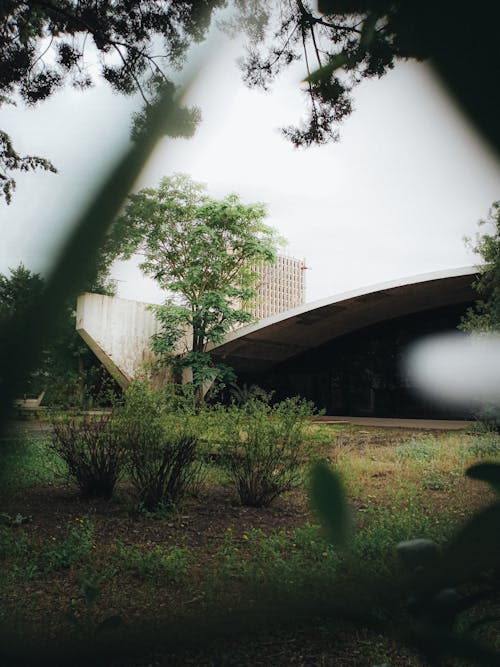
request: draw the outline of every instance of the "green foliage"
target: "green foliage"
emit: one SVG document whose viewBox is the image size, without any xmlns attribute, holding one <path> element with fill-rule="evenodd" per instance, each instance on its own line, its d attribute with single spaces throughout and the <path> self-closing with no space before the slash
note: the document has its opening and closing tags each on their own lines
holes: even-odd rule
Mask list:
<svg viewBox="0 0 500 667">
<path fill-rule="evenodd" d="M 23 312 L 32 307 L 35 300 L 40 297 L 44 287 L 44 283 L 43 279 L 39 274 L 33 273 L 21 263 L 14 269 L 10 268 L 10 277 L 0 273 L 0 319 L 7 317 L 12 317 L 15 311 Z"/>
<path fill-rule="evenodd" d="M 469 308 L 460 325 L 461 330 L 477 333 L 492 333 L 500 331 L 500 200 L 492 204 L 487 218 L 479 221 L 480 226 L 487 226 L 488 230 L 484 233 L 476 235 L 476 243 L 473 250 L 482 260 L 478 268 L 478 275 L 473 284 L 474 288 L 478 295 L 478 299 L 473 307 Z M 494 403 L 482 405 L 476 415 L 478 422 L 483 425 L 486 430 L 500 432 L 500 406 Z"/>
<path fill-rule="evenodd" d="M 397 446 L 395 450 L 395 454 L 396 458 L 402 461 L 413 461 L 417 463 L 424 464 L 436 458 L 439 453 L 439 445 L 432 436 L 417 436 Z"/>
<path fill-rule="evenodd" d="M 492 332 L 500 330 L 500 202 L 494 202 L 486 219 L 480 221 L 479 224 L 488 226 L 488 231 L 476 237 L 476 244 L 473 249 L 476 254 L 480 256 L 482 263 L 478 266 L 479 274 L 474 283 L 474 287 L 480 298 L 473 308 L 469 309 L 461 324 L 462 330 L 478 332 Z"/>
<path fill-rule="evenodd" d="M 103 415 L 99 417 L 72 418 L 54 422 L 52 435 L 51 448 L 66 464 L 69 474 L 77 484 L 83 497 L 96 497 L 111 498 L 116 484 L 122 473 L 125 463 L 126 449 L 124 445 L 122 433 L 117 427 L 111 415 Z"/>
<path fill-rule="evenodd" d="M 297 529 L 290 534 L 283 530 L 266 535 L 259 529 L 248 530 L 240 537 L 236 537 L 232 530 L 227 530 L 224 536 L 223 542 L 216 555 L 216 570 L 210 583 L 213 595 L 217 597 L 228 593 L 227 581 L 238 581 L 251 594 L 263 587 L 276 592 L 296 592 L 298 588 L 309 586 L 322 586 L 332 583 L 336 576 L 339 559 L 338 553 L 322 536 L 318 526 L 307 525 Z"/>
<path fill-rule="evenodd" d="M 2 478 L 2 486 L 0 493 L 11 492 L 18 489 L 39 484 L 53 484 L 61 480 L 68 471 L 58 455 L 53 452 L 50 446 L 50 440 L 48 436 L 23 435 L 17 434 L 0 439 L 0 446 L 3 453 L 3 461 L 6 469 L 12 471 L 9 475 Z"/>
<path fill-rule="evenodd" d="M 255 399 L 249 400 L 241 407 L 233 406 L 227 409 L 219 408 L 216 419 L 218 424 L 220 441 L 219 462 L 235 485 L 243 505 L 254 506 L 268 506 L 277 497 L 297 485 L 301 480 L 301 469 L 306 457 L 307 448 L 304 433 L 306 418 L 312 414 L 314 408 L 311 403 L 298 398 L 291 398 L 279 403 L 271 407 L 267 402 Z"/>
<path fill-rule="evenodd" d="M 153 391 L 144 384 L 135 382 L 124 394 L 124 406 L 116 411 L 119 433 L 127 453 L 127 468 L 138 495 L 140 505 L 147 511 L 155 511 L 163 505 L 174 503 L 185 494 L 189 488 L 198 478 L 200 471 L 200 463 L 198 459 L 198 441 L 196 421 L 192 414 L 188 413 L 185 405 L 183 411 L 168 413 L 162 393 Z"/>
<path fill-rule="evenodd" d="M 400 605 L 399 595 L 406 594 L 406 610 L 409 616 L 404 635 L 409 644 L 419 643 L 425 656 L 436 664 L 443 664 L 442 660 L 449 656 L 470 659 L 478 664 L 495 664 L 499 655 L 492 649 L 485 649 L 465 634 L 455 633 L 463 613 L 498 591 L 500 540 L 500 503 L 495 503 L 477 513 L 456 531 L 452 525 L 436 524 L 410 504 L 396 511 L 366 509 L 365 515 L 374 514 L 365 528 L 355 535 L 350 545 L 349 554 L 359 578 L 364 580 L 372 602 L 379 593 L 378 588 L 390 590 L 394 576 L 394 563 L 387 556 L 395 538 L 399 540 L 397 552 L 408 574 L 407 581 L 395 589 L 396 597 L 391 605 Z M 489 482 L 496 490 L 500 489 L 500 467 L 496 464 L 479 464 L 467 470 L 470 477 Z M 322 519 L 327 528 L 338 520 L 337 500 Z M 319 494 L 318 486 L 325 483 L 317 472 L 313 476 L 313 493 Z M 442 540 L 447 537 L 441 549 L 431 538 Z M 378 584 L 368 584 L 370 576 L 379 578 Z M 490 623 L 496 618 L 483 618 L 481 622 Z M 358 605 L 362 600 L 365 592 L 358 591 L 359 598 Z M 371 565 L 376 563 L 376 570 L 371 572 Z M 477 590 L 478 580 L 483 585 Z M 349 613 L 347 604 L 344 609 Z"/>
<path fill-rule="evenodd" d="M 83 518 L 77 520 L 77 524 L 71 527 L 66 537 L 49 539 L 43 546 L 38 555 L 38 567 L 40 571 L 45 572 L 55 571 L 69 568 L 82 561 L 87 559 L 91 556 L 94 544 L 94 527 L 91 522 Z"/>
<path fill-rule="evenodd" d="M 500 407 L 498 404 L 484 403 L 477 411 L 475 415 L 476 421 L 475 428 L 476 432 L 500 435 Z"/>
<path fill-rule="evenodd" d="M 134 119 L 134 137 L 142 132 L 150 120 L 152 109 L 160 97 L 172 98 L 176 89 L 164 67 L 179 67 L 191 42 L 201 41 L 209 27 L 212 11 L 225 3 L 221 0 L 206 1 L 201 12 L 198 3 L 163 1 L 152 3 L 142 0 L 131 5 L 126 0 L 101 5 L 89 0 L 78 1 L 60 0 L 56 3 L 20 3 L 13 0 L 5 0 L 0 7 L 0 59 L 3 64 L 0 74 L 0 104 L 11 103 L 21 100 L 30 106 L 45 100 L 69 80 L 72 86 L 83 90 L 93 85 L 92 68 L 85 66 L 89 56 L 99 64 L 100 75 L 114 91 L 127 95 L 140 92 L 146 106 Z M 46 159 L 34 156 L 21 156 L 16 152 L 8 135 L 0 131 L 0 192 L 9 204 L 15 185 L 12 171 L 26 171 L 39 168 L 55 171 L 54 166 Z M 199 119 L 199 110 L 180 108 L 176 120 L 167 132 L 171 136 L 191 136 Z"/>
<path fill-rule="evenodd" d="M 24 377 L 17 378 L 16 389 L 19 395 L 37 396 L 45 389 L 44 405 L 75 406 L 104 398 L 105 390 L 113 390 L 116 386 L 110 376 L 75 330 L 74 301 L 67 303 L 61 315 L 56 319 L 55 326 L 50 342 L 44 347 L 38 368 L 33 369 Z M 0 344 L 2 333 L 7 330 L 7 323 L 15 329 L 22 327 L 22 321 L 43 295 L 45 288 L 45 281 L 38 273 L 33 273 L 20 264 L 16 269 L 10 269 L 10 276 L 0 274 Z M 101 293 L 113 293 L 103 274 L 88 288 Z"/>
<path fill-rule="evenodd" d="M 236 325 L 247 323 L 253 319 L 246 306 L 255 295 L 256 274 L 253 265 L 257 262 L 270 262 L 274 261 L 277 238 L 274 231 L 262 222 L 265 212 L 263 204 L 244 205 L 236 194 L 232 194 L 221 200 L 212 199 L 204 191 L 204 186 L 181 174 L 163 178 L 156 189 L 148 188 L 130 196 L 125 210 L 113 225 L 106 252 L 127 258 L 140 249 L 145 259 L 140 266 L 145 274 L 154 278 L 162 288 L 171 294 L 163 306 L 155 307 L 154 311 L 161 324 L 161 331 L 152 338 L 152 348 L 178 375 L 185 368 L 191 368 L 195 385 L 200 386 L 222 376 L 222 371 L 213 364 L 207 352 L 208 344 L 221 342 L 227 332 Z"/>
<path fill-rule="evenodd" d="M 44 540 L 38 540 L 27 535 L 25 531 L 15 526 L 0 526 L 0 560 L 4 561 L 3 569 L 5 578 L 9 578 L 17 581 L 31 580 L 54 572 L 71 568 L 80 563 L 88 561 L 92 555 L 94 547 L 94 525 L 85 518 L 80 518 L 75 523 L 68 526 L 67 535 L 60 537 L 54 536 Z"/>
<path fill-rule="evenodd" d="M 475 437 L 467 449 L 467 453 L 471 454 L 475 457 L 482 459 L 483 458 L 500 458 L 500 435 L 496 433 L 488 432 Z"/>
<path fill-rule="evenodd" d="M 323 524 L 332 543 L 340 546 L 345 545 L 350 534 L 351 524 L 350 516 L 345 499 L 345 495 L 340 477 L 323 462 L 318 462 L 313 469 L 311 475 L 312 482 L 310 494 L 311 502 Z"/>
<path fill-rule="evenodd" d="M 0 560 L 3 560 L 14 557 L 26 557 L 29 553 L 30 545 L 27 537 L 23 530 L 19 529 L 17 526 L 7 525 L 0 523 Z"/>
<path fill-rule="evenodd" d="M 168 548 L 157 546 L 150 548 L 144 548 L 136 546 L 126 545 L 120 542 L 116 542 L 116 564 L 119 569 L 131 572 L 142 580 L 158 584 L 166 584 L 179 583 L 185 580 L 188 574 L 193 558 L 191 551 L 185 547 L 174 547 Z"/>
</svg>

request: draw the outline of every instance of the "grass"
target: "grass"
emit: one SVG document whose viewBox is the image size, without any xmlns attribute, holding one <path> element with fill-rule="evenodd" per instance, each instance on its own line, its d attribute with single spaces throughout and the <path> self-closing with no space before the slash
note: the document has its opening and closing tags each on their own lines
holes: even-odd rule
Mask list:
<svg viewBox="0 0 500 667">
<path fill-rule="evenodd" d="M 115 614 L 129 622 L 151 616 L 185 614 L 215 606 L 226 609 L 243 601 L 257 604 L 260 590 L 279 597 L 301 589 L 307 597 L 323 595 L 335 582 L 352 582 L 362 568 L 366 577 L 388 576 L 394 580 L 399 576 L 394 546 L 400 541 L 421 537 L 444 543 L 467 517 L 494 498 L 485 485 L 464 477 L 465 468 L 484 457 L 500 459 L 499 437 L 489 434 L 447 433 L 421 433 L 373 429 L 363 430 L 321 424 L 308 427 L 310 441 L 314 444 L 315 456 L 329 459 L 342 475 L 352 508 L 354 535 L 347 551 L 341 552 L 326 541 L 302 489 L 293 491 L 266 509 L 241 507 L 220 468 L 208 459 L 204 485 L 178 506 L 157 514 L 129 513 L 126 482 L 111 501 L 82 501 L 72 487 L 63 482 L 62 469 L 47 447 L 45 437 L 31 435 L 15 446 L 23 449 L 22 465 L 12 480 L 11 493 L 5 495 L 3 520 L 0 529 L 1 591 L 5 600 L 0 616 L 3 620 L 13 617 L 52 636 L 64 631 L 67 615 L 89 614 L 84 595 L 92 594 L 92 626 Z M 337 664 L 364 665 L 377 656 L 393 655 L 391 664 L 413 665 L 412 658 L 385 637 L 371 636 L 369 640 L 358 631 L 366 645 L 357 657 Z M 329 652 L 338 650 L 307 629 L 304 641 L 311 642 L 309 664 L 329 664 Z M 282 659 L 270 658 L 267 649 L 262 648 L 262 664 L 290 664 L 294 644 L 279 651 Z M 227 665 L 242 651 L 237 664 L 250 664 L 250 649 L 227 649 Z M 354 641 L 346 629 L 339 636 Z M 210 664 L 202 659 L 192 664 Z M 307 480 L 307 465 L 302 474 Z"/>
<path fill-rule="evenodd" d="M 0 445 L 5 453 L 2 459 L 2 463 L 8 471 L 8 475 L 2 475 L 2 492 L 9 492 L 36 485 L 50 485 L 60 483 L 67 473 L 67 468 L 61 459 L 48 448 L 48 439 L 47 435 L 29 434 L 12 434 L 0 440 Z"/>
</svg>

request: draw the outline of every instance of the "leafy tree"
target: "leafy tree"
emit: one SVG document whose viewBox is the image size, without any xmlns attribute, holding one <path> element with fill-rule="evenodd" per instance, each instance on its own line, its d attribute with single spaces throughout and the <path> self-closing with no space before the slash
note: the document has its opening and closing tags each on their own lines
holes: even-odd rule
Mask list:
<svg viewBox="0 0 500 667">
<path fill-rule="evenodd" d="M 38 274 L 33 273 L 29 270 L 21 263 L 16 269 L 10 269 L 10 277 L 0 273 L 0 320 L 10 316 L 16 311 L 24 311 L 32 307 L 35 300 L 40 297 L 44 287 L 44 282 L 42 277 Z"/>
<path fill-rule="evenodd" d="M 479 297 L 474 307 L 468 310 L 461 327 L 466 330 L 485 332 L 500 331 L 500 200 L 492 204 L 488 217 L 480 221 L 479 225 L 489 225 L 493 227 L 492 233 L 486 233 L 477 237 L 474 252 L 482 258 L 483 263 L 479 265 L 479 273 L 474 283 L 474 287 Z"/>
<path fill-rule="evenodd" d="M 96 69 L 115 91 L 125 94 L 140 93 L 146 107 L 135 119 L 136 129 L 142 129 L 152 103 L 163 93 L 174 94 L 175 89 L 167 68 L 177 68 L 181 66 L 190 43 L 202 40 L 210 24 L 212 11 L 225 4 L 225 0 L 132 0 L 118 0 L 114 2 L 97 2 L 93 0 L 3 0 L 0 9 L 0 104 L 15 104 L 19 99 L 28 105 L 34 105 L 45 99 L 69 81 L 75 88 L 84 89 L 92 86 L 96 77 L 91 72 Z M 0 130 L 0 195 L 10 202 L 15 184 L 12 172 L 40 169 L 55 171 L 55 167 L 46 159 L 35 156 L 21 156 L 16 152 L 8 135 Z M 199 111 L 183 109 L 169 133 L 173 135 L 190 136 L 199 117 Z M 99 67 L 91 67 L 96 54 Z"/>
<path fill-rule="evenodd" d="M 54 331 L 50 344 L 44 348 L 40 365 L 31 372 L 28 377 L 21 378 L 17 390 L 25 394 L 34 395 L 47 388 L 46 400 L 50 402 L 81 403 L 86 395 L 95 390 L 103 382 L 108 382 L 107 375 L 103 373 L 104 369 L 76 332 L 73 302 L 66 305 Z M 34 307 L 44 291 L 45 281 L 40 274 L 32 272 L 21 264 L 16 268 L 10 270 L 10 275 L 0 274 L 0 333 L 8 319 L 12 319 L 16 327 L 27 311 Z M 99 290 L 99 285 L 94 285 L 95 289 Z"/>
<path fill-rule="evenodd" d="M 257 276 L 251 265 L 259 261 L 274 262 L 277 238 L 273 229 L 263 223 L 265 212 L 263 204 L 244 205 L 236 194 L 231 194 L 221 200 L 212 199 L 204 191 L 204 186 L 183 175 L 163 178 L 157 189 L 145 189 L 131 196 L 124 212 L 115 223 L 108 244 L 107 253 L 115 244 L 115 252 L 125 258 L 137 251 L 145 255 L 141 267 L 145 274 L 154 278 L 169 295 L 164 305 L 155 309 L 163 330 L 153 339 L 153 348 L 175 372 L 188 367 L 192 369 L 194 384 L 198 387 L 222 374 L 224 368 L 214 366 L 207 351 L 209 344 L 220 342 L 228 331 L 236 325 L 251 322 L 253 317 L 244 306 L 257 295 L 254 288 Z M 175 349 L 187 330 L 192 332 L 189 345 L 182 355 Z"/>
</svg>

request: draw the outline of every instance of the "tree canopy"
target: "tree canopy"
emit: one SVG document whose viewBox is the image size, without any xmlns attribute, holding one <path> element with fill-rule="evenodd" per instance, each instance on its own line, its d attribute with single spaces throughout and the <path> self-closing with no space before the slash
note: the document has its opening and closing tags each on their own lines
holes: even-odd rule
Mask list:
<svg viewBox="0 0 500 667">
<path fill-rule="evenodd" d="M 126 94 L 140 93 L 146 107 L 135 119 L 135 128 L 143 127 L 147 110 L 160 93 L 173 96 L 175 90 L 170 70 L 181 67 L 189 44 L 203 39 L 210 24 L 212 11 L 225 4 L 225 0 L 159 0 L 155 2 L 144 0 L 118 0 L 114 2 L 96 2 L 92 0 L 60 0 L 56 2 L 40 0 L 4 0 L 0 5 L 0 104 L 15 104 L 19 101 L 31 106 L 47 98 L 67 83 L 79 89 L 89 88 L 100 75 L 116 92 Z M 0 132 L 0 193 L 9 203 L 16 183 L 11 173 L 41 168 L 55 171 L 55 167 L 47 160 L 38 156 L 19 156 L 6 132 Z M 199 111 L 184 109 L 172 131 L 173 135 L 190 136 L 199 117 Z"/>
<path fill-rule="evenodd" d="M 81 405 L 85 398 L 89 398 L 91 393 L 95 393 L 103 382 L 114 386 L 109 375 L 75 330 L 74 301 L 70 300 L 62 311 L 54 329 L 50 342 L 43 350 L 39 365 L 26 376 L 18 378 L 17 394 L 38 395 L 43 389 L 47 390 L 45 400 L 51 403 Z M 23 317 L 39 301 L 45 288 L 45 279 L 39 274 L 31 271 L 22 264 L 9 270 L 10 275 L 0 274 L 0 339 L 4 333 L 4 325 L 10 320 L 17 329 L 22 326 Z M 95 283 L 94 289 L 102 291 L 102 285 Z M 2 349 L 6 349 L 2 343 Z"/>
<path fill-rule="evenodd" d="M 500 130 L 497 122 L 500 100 L 495 78 L 498 73 L 497 27 L 500 10 L 482 0 L 473 9 L 450 2 L 435 3 L 416 0 L 318 0 L 317 9 L 307 0 L 159 0 L 118 0 L 112 3 L 89 0 L 31 1 L 4 0 L 0 9 L 0 104 L 20 101 L 33 106 L 69 82 L 80 89 L 89 87 L 101 75 L 114 91 L 125 94 L 140 93 L 146 107 L 135 119 L 135 129 L 143 128 L 149 107 L 162 91 L 173 97 L 172 69 L 182 66 L 190 44 L 204 39 L 216 9 L 231 8 L 218 22 L 232 35 L 244 34 L 248 50 L 240 65 L 247 85 L 268 88 L 284 68 L 297 61 L 303 61 L 308 112 L 301 124 L 283 128 L 283 133 L 296 145 L 306 146 L 338 139 L 338 124 L 353 111 L 352 91 L 363 79 L 383 76 L 400 59 L 430 59 L 487 138 L 500 150 Z M 0 131 L 0 194 L 10 201 L 15 183 L 12 174 L 15 170 L 54 169 L 50 162 L 38 156 L 19 156 L 6 133 Z M 189 137 L 200 117 L 197 109 L 182 109 L 171 134 Z M 97 52 L 98 68 L 92 68 L 88 50 Z"/>
<path fill-rule="evenodd" d="M 192 367 L 194 384 L 199 385 L 218 376 L 220 370 L 212 364 L 206 349 L 210 343 L 218 343 L 234 325 L 251 322 L 254 318 L 245 305 L 255 298 L 256 262 L 273 262 L 278 239 L 274 230 L 263 223 L 266 208 L 261 204 L 243 204 L 237 195 L 231 194 L 220 200 L 207 196 L 204 186 L 183 175 L 162 178 L 158 189 L 148 188 L 130 196 L 128 204 L 112 229 L 109 246 L 114 246 L 116 254 L 125 258 L 136 252 L 144 254 L 141 267 L 145 274 L 155 279 L 168 294 L 165 304 L 155 310 L 163 328 L 153 341 L 153 348 L 167 364 L 178 370 L 184 367 Z M 187 330 L 192 332 L 189 346 L 179 354 L 176 346 Z"/>
</svg>

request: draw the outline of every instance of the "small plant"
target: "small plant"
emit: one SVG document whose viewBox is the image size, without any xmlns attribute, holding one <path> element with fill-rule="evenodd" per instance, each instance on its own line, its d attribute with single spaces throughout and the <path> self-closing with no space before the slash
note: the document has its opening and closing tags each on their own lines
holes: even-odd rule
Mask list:
<svg viewBox="0 0 500 667">
<path fill-rule="evenodd" d="M 91 555 L 94 543 L 94 528 L 92 523 L 83 518 L 76 521 L 78 523 L 70 529 L 67 536 L 62 539 L 58 539 L 54 538 L 45 544 L 42 548 L 39 555 L 39 569 L 46 572 L 55 571 L 69 568 L 81 561 L 86 559 Z"/>
<path fill-rule="evenodd" d="M 396 458 L 403 461 L 413 461 L 417 463 L 426 463 L 437 457 L 439 452 L 439 445 L 433 436 L 416 436 L 398 446 L 395 451 Z"/>
<path fill-rule="evenodd" d="M 111 415 L 103 415 L 98 418 L 75 418 L 54 423 L 51 447 L 63 460 L 66 464 L 70 475 L 76 482 L 80 489 L 81 493 L 84 497 L 97 497 L 110 498 L 124 467 L 125 451 L 122 440 L 122 436 Z"/>
<path fill-rule="evenodd" d="M 422 479 L 422 485 L 425 489 L 432 490 L 445 490 L 449 489 L 451 485 L 451 481 L 442 473 L 436 470 L 431 470 L 426 473 Z"/>
<path fill-rule="evenodd" d="M 51 448 L 49 438 L 44 435 L 15 434 L 0 440 L 0 446 L 4 454 L 3 461 L 3 469 L 0 473 L 1 479 L 0 493 L 4 493 L 36 484 L 53 484 L 61 480 L 67 471 L 63 461 Z"/>
<path fill-rule="evenodd" d="M 219 410 L 219 421 L 221 426 L 220 463 L 235 485 L 243 505 L 259 507 L 270 505 L 275 498 L 297 485 L 301 479 L 301 467 L 304 461 L 307 447 L 304 431 L 307 417 L 313 412 L 312 404 L 298 398 L 292 398 L 279 403 L 272 407 L 260 400 L 251 400 L 241 407 L 234 406 L 225 411 Z"/>
<path fill-rule="evenodd" d="M 151 549 L 125 545 L 120 542 L 115 542 L 118 564 L 121 568 L 131 571 L 143 580 L 159 583 L 179 583 L 187 577 L 188 571 L 193 558 L 190 549 L 182 547 L 165 548 L 157 545 Z"/>
<path fill-rule="evenodd" d="M 0 523 L 0 561 L 13 557 L 25 556 L 29 551 L 29 543 L 26 535 L 23 530 L 18 528 L 17 524 L 1 525 Z"/>
<path fill-rule="evenodd" d="M 493 432 L 483 432 L 483 434 L 475 437 L 467 452 L 478 458 L 495 458 L 500 457 L 500 436 Z"/>
</svg>

